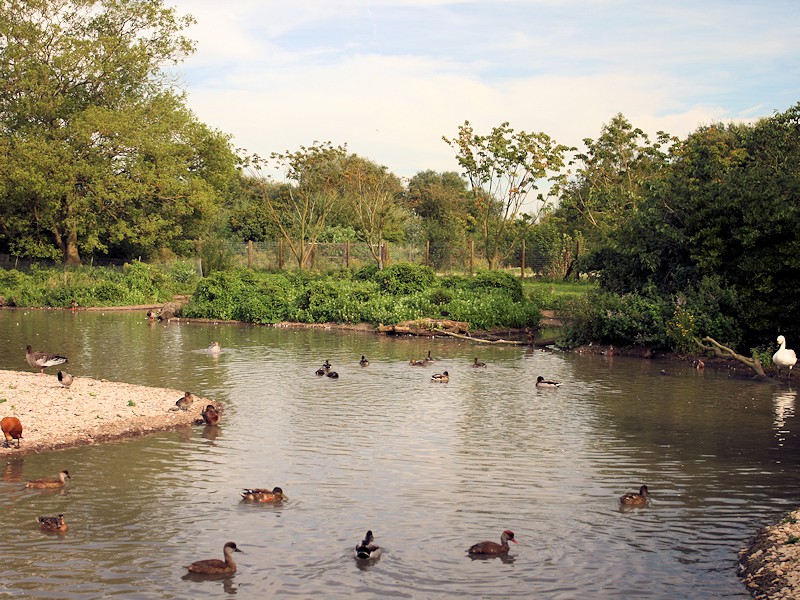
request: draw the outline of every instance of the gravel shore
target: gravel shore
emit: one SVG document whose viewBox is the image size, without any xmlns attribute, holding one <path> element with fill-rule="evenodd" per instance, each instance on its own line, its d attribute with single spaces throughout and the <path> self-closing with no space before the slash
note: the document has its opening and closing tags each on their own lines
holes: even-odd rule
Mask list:
<svg viewBox="0 0 800 600">
<path fill-rule="evenodd" d="M 760 600 L 787 600 L 800 598 L 800 509 L 790 513 L 778 523 L 762 528 L 757 534 L 749 546 L 741 551 L 739 557 L 739 574 L 742 578 L 743 582 L 754 597 Z"/>
<path fill-rule="evenodd" d="M 175 402 L 185 394 L 183 390 L 155 388 L 77 377 L 69 388 L 64 388 L 55 375 L 0 370 L 0 417 L 16 416 L 24 426 L 19 450 L 12 441 L 11 448 L 0 447 L 0 456 L 60 449 L 129 437 L 191 425 L 196 420 L 201 419 L 201 412 L 209 404 L 218 404 L 205 398 L 196 397 L 188 410 L 177 410 Z"/>
</svg>

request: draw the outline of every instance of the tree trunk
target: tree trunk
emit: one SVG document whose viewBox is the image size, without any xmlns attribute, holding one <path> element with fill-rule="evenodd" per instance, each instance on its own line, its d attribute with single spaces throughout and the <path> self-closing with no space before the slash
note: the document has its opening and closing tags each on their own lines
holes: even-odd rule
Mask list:
<svg viewBox="0 0 800 600">
<path fill-rule="evenodd" d="M 54 235 L 56 243 L 62 253 L 64 265 L 77 266 L 82 264 L 77 245 L 77 231 L 73 228 L 69 228 L 63 236 L 61 231 L 55 231 Z"/>
</svg>

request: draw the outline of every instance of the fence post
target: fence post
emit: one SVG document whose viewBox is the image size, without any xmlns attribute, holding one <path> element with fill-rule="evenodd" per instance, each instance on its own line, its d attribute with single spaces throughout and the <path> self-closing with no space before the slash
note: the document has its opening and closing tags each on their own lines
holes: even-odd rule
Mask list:
<svg viewBox="0 0 800 600">
<path fill-rule="evenodd" d="M 316 253 L 317 247 L 316 243 L 311 242 L 313 243 L 310 243 L 310 267 L 313 271 L 315 269 L 316 257 Z"/>
<path fill-rule="evenodd" d="M 474 240 L 470 240 L 470 252 L 469 273 L 470 277 L 472 277 L 474 273 Z"/>
<path fill-rule="evenodd" d="M 350 242 L 348 239 L 345 244 L 345 262 L 346 268 L 350 269 Z"/>
<path fill-rule="evenodd" d="M 425 261 L 425 265 L 429 267 L 430 267 L 430 240 L 426 240 Z"/>
<path fill-rule="evenodd" d="M 283 243 L 283 238 L 279 238 L 278 249 L 278 258 L 279 270 L 283 270 L 284 266 Z"/>
<path fill-rule="evenodd" d="M 383 265 L 384 267 L 388 266 L 389 260 L 389 246 L 388 242 L 383 242 L 383 252 L 384 250 Z"/>
<path fill-rule="evenodd" d="M 525 280 L 525 254 L 526 248 L 525 244 L 525 240 L 523 237 L 522 241 L 521 264 L 521 278 Z"/>
<path fill-rule="evenodd" d="M 252 269 L 253 255 L 253 244 L 252 240 L 248 240 L 247 248 L 248 258 L 248 269 Z"/>
</svg>

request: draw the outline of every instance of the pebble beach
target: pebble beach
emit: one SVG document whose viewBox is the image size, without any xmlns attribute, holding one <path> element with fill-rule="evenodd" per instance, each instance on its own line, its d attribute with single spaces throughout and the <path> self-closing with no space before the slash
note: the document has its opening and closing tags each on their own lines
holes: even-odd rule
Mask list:
<svg viewBox="0 0 800 600">
<path fill-rule="evenodd" d="M 184 390 L 155 388 L 88 378 L 76 377 L 69 388 L 63 387 L 55 374 L 0 370 L 0 417 L 14 416 L 22 422 L 23 432 L 19 449 L 13 441 L 10 447 L 0 447 L 0 456 L 46 451 L 97 443 L 189 426 L 201 418 L 201 413 L 208 404 L 217 404 L 213 400 L 197 397 L 187 410 L 178 410 L 175 402 L 184 395 Z"/>
</svg>

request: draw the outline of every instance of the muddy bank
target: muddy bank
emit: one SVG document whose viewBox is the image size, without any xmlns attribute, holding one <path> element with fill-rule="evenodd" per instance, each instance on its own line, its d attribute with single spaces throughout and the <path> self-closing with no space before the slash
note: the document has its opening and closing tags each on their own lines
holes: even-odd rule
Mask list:
<svg viewBox="0 0 800 600">
<path fill-rule="evenodd" d="M 218 403 L 205 398 L 196 397 L 187 410 L 176 410 L 175 402 L 185 394 L 183 390 L 154 388 L 77 376 L 69 388 L 64 388 L 59 382 L 56 375 L 0 370 L 0 417 L 13 416 L 19 418 L 24 428 L 19 450 L 13 441 L 10 448 L 0 447 L 0 456 L 10 456 L 15 454 L 46 451 L 107 441 L 189 426 L 199 419 L 205 406 Z"/>
</svg>

